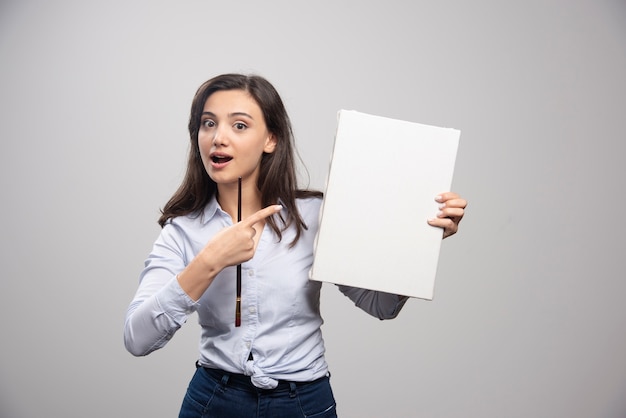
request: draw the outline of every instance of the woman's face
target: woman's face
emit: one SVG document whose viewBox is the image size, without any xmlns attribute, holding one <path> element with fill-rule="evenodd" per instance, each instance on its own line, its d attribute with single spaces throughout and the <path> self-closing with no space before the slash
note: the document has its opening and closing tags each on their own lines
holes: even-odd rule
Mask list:
<svg viewBox="0 0 626 418">
<path fill-rule="evenodd" d="M 237 183 L 238 177 L 256 184 L 259 174 L 261 158 L 264 153 L 270 153 L 274 151 L 276 144 L 276 139 L 267 129 L 261 109 L 255 100 L 246 92 L 242 90 L 228 90 L 214 92 L 205 102 L 198 137 L 199 150 L 205 169 L 212 180 L 219 184 Z"/>
</svg>

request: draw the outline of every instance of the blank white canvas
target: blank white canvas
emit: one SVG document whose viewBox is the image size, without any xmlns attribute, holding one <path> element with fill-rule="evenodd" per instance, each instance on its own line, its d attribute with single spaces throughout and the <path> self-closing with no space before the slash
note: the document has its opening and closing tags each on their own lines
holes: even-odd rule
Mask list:
<svg viewBox="0 0 626 418">
<path fill-rule="evenodd" d="M 442 238 L 442 229 L 428 225 L 427 219 L 434 217 L 439 210 L 435 195 L 450 190 L 460 135 L 460 131 L 399 120 L 352 111 L 341 110 L 338 114 L 338 124 L 320 219 L 320 227 L 316 241 L 314 262 L 310 274 L 311 279 L 432 300 L 436 273 Z"/>
</svg>

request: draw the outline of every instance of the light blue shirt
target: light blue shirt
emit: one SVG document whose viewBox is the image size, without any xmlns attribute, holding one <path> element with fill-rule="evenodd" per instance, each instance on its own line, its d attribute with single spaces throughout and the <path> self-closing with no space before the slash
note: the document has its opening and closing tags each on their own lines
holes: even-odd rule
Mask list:
<svg viewBox="0 0 626 418">
<path fill-rule="evenodd" d="M 241 327 L 235 327 L 236 267 L 229 267 L 220 272 L 199 300 L 194 302 L 180 287 L 176 277 L 217 232 L 233 224 L 231 217 L 221 209 L 214 198 L 200 215 L 176 217 L 165 225 L 156 241 L 141 273 L 139 287 L 127 311 L 124 333 L 126 349 L 136 356 L 143 356 L 164 346 L 193 312 L 197 312 L 202 331 L 198 363 L 207 367 L 248 375 L 258 388 L 274 388 L 278 380 L 311 381 L 328 374 L 328 367 L 324 357 L 325 350 L 321 332 L 320 297 L 321 283 L 308 278 L 313 259 L 314 240 L 318 229 L 321 198 L 298 199 L 297 203 L 301 215 L 308 226 L 294 247 L 288 247 L 295 235 L 295 228 L 291 227 L 284 232 L 281 242 L 267 224 L 263 230 L 254 258 L 242 264 Z M 343 286 L 337 287 L 358 306 L 372 315 L 381 319 L 395 318 L 408 298 L 385 293 Z"/>
</svg>

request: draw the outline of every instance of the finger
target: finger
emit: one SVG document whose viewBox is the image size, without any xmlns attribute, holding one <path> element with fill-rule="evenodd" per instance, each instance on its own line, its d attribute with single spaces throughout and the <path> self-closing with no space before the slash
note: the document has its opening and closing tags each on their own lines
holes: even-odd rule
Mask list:
<svg viewBox="0 0 626 418">
<path fill-rule="evenodd" d="M 457 193 L 451 192 L 447 192 L 439 194 L 435 198 L 435 200 L 440 203 L 445 205 L 461 207 L 465 208 L 468 202 L 464 199 L 460 197 Z"/>
<path fill-rule="evenodd" d="M 464 215 L 464 209 L 462 208 L 457 208 L 453 207 L 451 208 L 444 208 L 440 210 L 437 214 L 438 219 L 439 218 L 447 218 L 458 219 L 460 220 Z"/>
<path fill-rule="evenodd" d="M 451 192 L 445 192 L 438 194 L 435 198 L 436 201 L 441 203 L 449 200 L 458 198 L 460 197 L 457 193 Z"/>
<path fill-rule="evenodd" d="M 455 223 L 452 219 L 445 217 L 447 218 L 441 218 L 435 217 L 437 218 L 431 218 L 427 220 L 427 221 L 429 225 L 444 228 L 449 227 Z"/>
<path fill-rule="evenodd" d="M 428 220 L 428 224 L 434 227 L 438 227 L 443 229 L 443 238 L 445 238 L 456 233 L 458 229 L 458 224 L 449 218 L 434 218 Z"/>
<path fill-rule="evenodd" d="M 274 214 L 282 210 L 282 205 L 271 205 L 256 212 L 240 222 L 245 226 L 252 226 L 257 223 Z"/>
<path fill-rule="evenodd" d="M 467 207 L 467 202 L 465 199 L 459 198 L 454 198 L 441 203 L 440 202 L 439 208 L 441 209 L 449 207 L 452 208 L 459 208 L 463 209 Z"/>
</svg>

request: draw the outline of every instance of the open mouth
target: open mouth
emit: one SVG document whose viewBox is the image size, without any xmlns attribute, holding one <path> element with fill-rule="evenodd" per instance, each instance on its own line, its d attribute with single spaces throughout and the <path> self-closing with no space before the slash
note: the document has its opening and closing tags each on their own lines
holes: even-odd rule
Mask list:
<svg viewBox="0 0 626 418">
<path fill-rule="evenodd" d="M 211 156 L 211 161 L 216 164 L 222 164 L 230 161 L 231 159 L 232 161 L 232 157 L 224 155 L 215 155 Z"/>
</svg>

